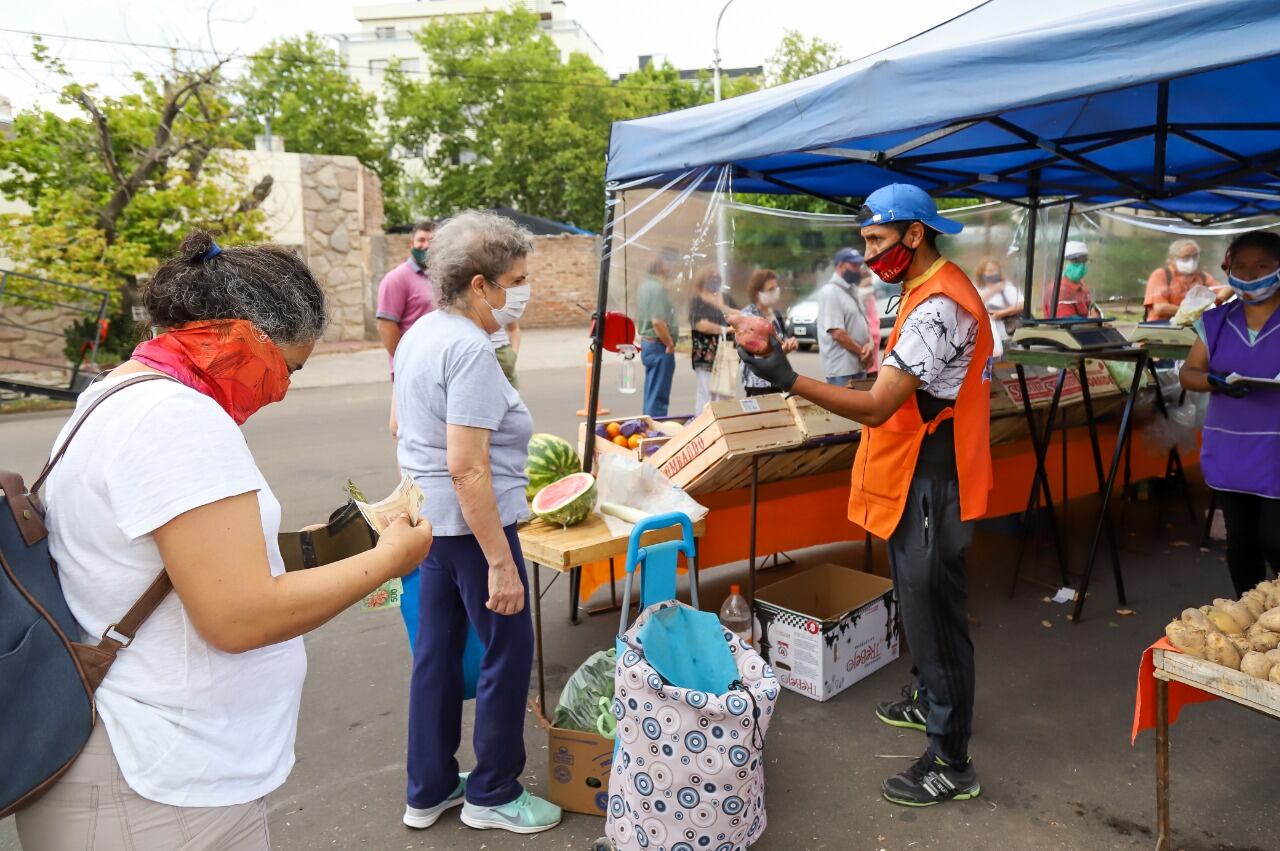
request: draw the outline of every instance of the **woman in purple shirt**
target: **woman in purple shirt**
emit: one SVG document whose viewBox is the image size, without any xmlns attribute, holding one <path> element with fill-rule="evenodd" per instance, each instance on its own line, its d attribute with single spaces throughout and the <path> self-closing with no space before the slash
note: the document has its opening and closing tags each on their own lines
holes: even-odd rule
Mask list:
<svg viewBox="0 0 1280 851">
<path fill-rule="evenodd" d="M 1236 298 L 1205 313 L 1197 327 L 1200 334 L 1180 372 L 1181 383 L 1186 389 L 1211 393 L 1203 434 L 1201 464 L 1206 482 L 1216 491 L 1217 505 L 1222 508 L 1227 529 L 1228 567 L 1238 596 L 1266 578 L 1268 562 L 1273 571 L 1280 571 L 1280 388 L 1238 381 L 1241 376 L 1269 381 L 1280 377 L 1280 242 L 1280 234 L 1255 230 L 1237 237 L 1228 250 L 1223 267 Z"/>
</svg>

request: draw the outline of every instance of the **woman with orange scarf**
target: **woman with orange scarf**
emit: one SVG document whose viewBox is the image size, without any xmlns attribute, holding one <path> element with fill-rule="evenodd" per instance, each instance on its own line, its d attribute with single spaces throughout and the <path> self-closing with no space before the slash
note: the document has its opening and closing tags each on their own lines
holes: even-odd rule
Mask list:
<svg viewBox="0 0 1280 851">
<path fill-rule="evenodd" d="M 330 565 L 286 574 L 277 542 L 281 512 L 238 427 L 257 410 L 286 396 L 291 374 L 302 368 L 325 326 L 325 298 L 313 274 L 291 251 L 274 245 L 220 249 L 206 233 L 193 233 L 143 288 L 142 301 L 159 335 L 137 346 L 132 359 L 86 390 L 54 447 L 57 451 L 89 406 L 102 399 L 47 479 L 45 495 L 51 549 L 67 603 L 86 636 L 105 635 L 159 575 L 166 574 L 173 588 L 117 657 L 96 693 L 98 724 L 82 754 L 44 796 L 17 813 L 18 836 L 25 851 L 204 848 L 269 851 L 265 795 L 281 785 L 290 773 L 305 661 L 301 635 L 321 625 L 385 581 L 413 571 L 432 545 L 431 524 L 398 519 L 374 549 Z"/>
</svg>

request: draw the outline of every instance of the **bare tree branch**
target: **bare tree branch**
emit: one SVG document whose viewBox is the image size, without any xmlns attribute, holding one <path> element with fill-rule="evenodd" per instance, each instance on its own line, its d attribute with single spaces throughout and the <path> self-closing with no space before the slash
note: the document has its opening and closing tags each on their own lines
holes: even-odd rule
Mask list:
<svg viewBox="0 0 1280 851">
<path fill-rule="evenodd" d="M 270 194 L 274 181 L 273 175 L 267 174 L 259 181 L 245 198 L 241 200 L 237 208 L 237 212 L 242 214 L 258 208 Z"/>
<path fill-rule="evenodd" d="M 127 181 L 121 171 L 114 152 L 112 136 L 108 122 L 106 117 L 86 91 L 81 89 L 75 92 L 75 99 L 90 114 L 97 129 L 102 157 L 109 173 L 113 181 L 119 189 L 124 189 Z"/>
</svg>

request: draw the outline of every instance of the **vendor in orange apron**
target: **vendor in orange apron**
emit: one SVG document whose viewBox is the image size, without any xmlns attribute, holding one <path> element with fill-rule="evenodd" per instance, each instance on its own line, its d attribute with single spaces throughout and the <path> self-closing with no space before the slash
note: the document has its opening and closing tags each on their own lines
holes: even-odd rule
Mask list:
<svg viewBox="0 0 1280 851">
<path fill-rule="evenodd" d="M 989 361 L 993 346 L 990 323 L 981 297 L 966 274 L 936 250 L 937 233 L 958 234 L 963 225 L 940 216 L 932 199 L 918 186 L 894 183 L 870 195 L 858 216 L 869 266 L 883 281 L 903 284 L 903 298 L 876 383 L 867 391 L 847 389 L 796 375 L 776 341 L 767 355 L 757 357 L 739 348 L 740 358 L 764 380 L 865 425 L 854 464 L 849 507 L 849 519 L 887 541 L 898 602 L 913 661 L 915 682 L 903 688 L 901 698 L 878 705 L 877 716 L 887 725 L 924 731 L 929 739 L 924 754 L 911 768 L 884 781 L 882 794 L 892 802 L 915 807 L 978 797 L 980 788 L 969 752 L 975 685 L 974 664 L 966 608 L 965 554 L 972 537 L 971 522 L 985 513 L 992 477 L 989 437 Z"/>
</svg>

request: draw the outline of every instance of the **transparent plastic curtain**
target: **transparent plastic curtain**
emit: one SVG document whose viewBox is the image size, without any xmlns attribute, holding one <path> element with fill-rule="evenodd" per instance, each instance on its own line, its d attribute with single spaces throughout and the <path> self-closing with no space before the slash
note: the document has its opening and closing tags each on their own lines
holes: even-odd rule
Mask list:
<svg viewBox="0 0 1280 851">
<path fill-rule="evenodd" d="M 780 312 L 811 295 L 833 274 L 832 258 L 841 247 L 864 248 L 854 216 L 791 211 L 752 205 L 735 196 L 728 168 L 704 167 L 661 180 L 614 186 L 615 224 L 612 245 L 606 259 L 610 266 L 608 308 L 637 318 L 640 286 L 647 278 L 660 281 L 671 302 L 682 334 L 688 336 L 690 300 L 711 274 L 720 273 L 730 300 L 740 307 L 747 304 L 747 287 L 753 273 L 764 268 L 776 272 L 781 290 Z M 1085 241 L 1090 253 L 1085 285 L 1108 318 L 1135 321 L 1141 318 L 1147 280 L 1168 261 L 1172 241 L 1189 237 L 1200 247 L 1200 268 L 1224 284 L 1221 262 L 1232 237 L 1249 230 L 1280 227 L 1280 217 L 1256 217 L 1207 228 L 1195 227 L 1182 220 L 1128 209 L 1073 208 L 1066 241 Z M 960 235 L 939 237 L 940 251 L 972 276 L 985 260 L 995 261 L 1006 279 L 1024 293 L 1029 210 L 1009 204 L 988 201 L 942 212 L 966 225 Z M 1043 318 L 1064 247 L 1063 220 L 1070 206 L 1060 202 L 1039 208 L 1029 312 Z M 876 283 L 878 301 L 898 288 Z"/>
</svg>

